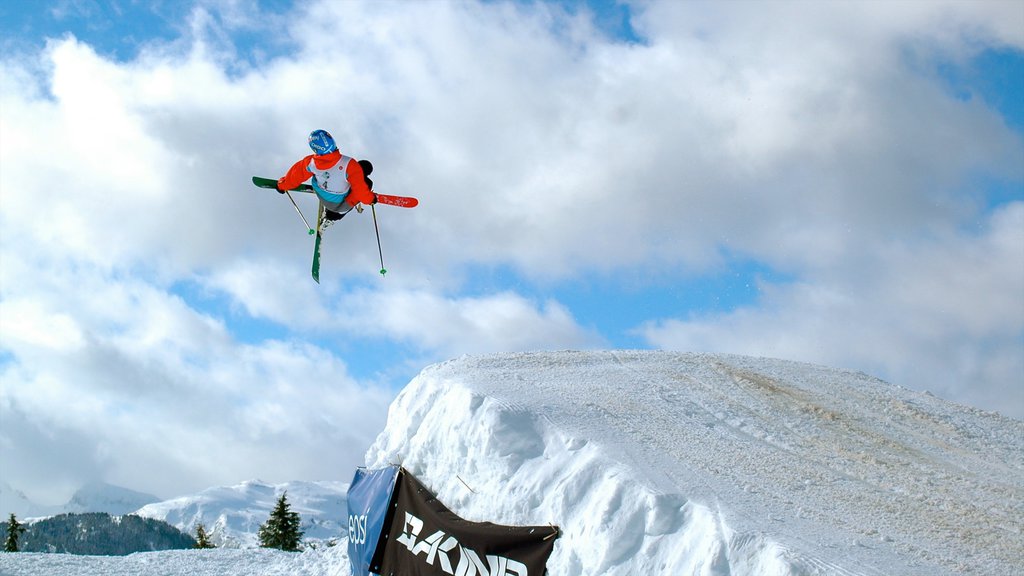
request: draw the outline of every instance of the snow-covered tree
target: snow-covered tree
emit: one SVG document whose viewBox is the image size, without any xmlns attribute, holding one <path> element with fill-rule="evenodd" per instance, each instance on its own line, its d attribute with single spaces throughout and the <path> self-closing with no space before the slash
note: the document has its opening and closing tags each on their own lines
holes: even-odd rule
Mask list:
<svg viewBox="0 0 1024 576">
<path fill-rule="evenodd" d="M 203 524 L 199 522 L 196 532 L 196 543 L 195 548 L 200 549 L 216 548 L 210 541 L 207 533 Z"/>
<path fill-rule="evenodd" d="M 267 522 L 261 526 L 258 533 L 260 545 L 267 548 L 275 548 L 287 551 L 299 551 L 299 546 L 303 532 L 300 528 L 300 518 L 299 514 L 290 510 L 286 497 L 287 493 L 285 491 L 278 500 Z"/>
<path fill-rule="evenodd" d="M 26 529 L 22 523 L 18 522 L 14 513 L 11 512 L 8 523 L 8 532 L 4 548 L 5 552 L 18 552 L 18 538 Z"/>
</svg>

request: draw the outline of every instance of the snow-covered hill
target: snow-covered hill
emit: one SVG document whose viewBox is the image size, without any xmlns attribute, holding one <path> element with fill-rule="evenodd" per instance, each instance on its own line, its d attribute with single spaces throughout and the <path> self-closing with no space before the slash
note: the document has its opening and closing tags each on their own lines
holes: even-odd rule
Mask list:
<svg viewBox="0 0 1024 576">
<path fill-rule="evenodd" d="M 565 530 L 549 565 L 552 573 L 568 576 L 662 574 L 869 574 L 933 576 L 939 574 L 1020 574 L 1024 543 L 1024 422 L 964 407 L 894 386 L 862 374 L 791 362 L 731 356 L 616 351 L 515 354 L 459 359 L 425 369 L 400 395 L 390 409 L 388 426 L 367 455 L 371 467 L 399 461 L 436 491 L 442 501 L 468 519 L 522 524 L 557 523 Z"/>
<path fill-rule="evenodd" d="M 296 481 L 279 484 L 269 484 L 254 480 L 235 485 L 211 488 L 196 494 L 144 506 L 136 512 L 140 516 L 162 520 L 193 536 L 198 524 L 202 522 L 214 545 L 232 548 L 253 548 L 258 546 L 257 530 L 268 518 L 280 495 L 286 492 L 290 509 L 300 514 L 305 540 L 320 540 L 325 541 L 347 537 L 347 482 L 335 481 L 302 482 Z"/>
<path fill-rule="evenodd" d="M 462 358 L 427 368 L 404 389 L 391 407 L 387 426 L 367 453 L 367 464 L 403 463 L 463 518 L 513 524 L 556 523 L 564 530 L 548 568 L 559 576 L 707 575 L 1015 575 L 1024 551 L 1024 422 L 960 406 L 855 373 L 791 362 L 731 356 L 612 351 L 512 354 Z M 121 559 L 48 558 L 28 555 L 0 555 L 0 574 L 107 574 L 348 575 L 350 567 L 342 544 L 291 555 L 262 550 L 183 551 L 140 554 Z"/>
</svg>

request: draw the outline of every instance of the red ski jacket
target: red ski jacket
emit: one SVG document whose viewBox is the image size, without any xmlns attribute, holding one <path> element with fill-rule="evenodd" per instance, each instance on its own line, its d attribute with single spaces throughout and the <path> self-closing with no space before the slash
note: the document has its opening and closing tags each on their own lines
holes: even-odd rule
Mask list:
<svg viewBox="0 0 1024 576">
<path fill-rule="evenodd" d="M 278 182 L 279 186 L 282 190 L 291 190 L 312 177 L 313 175 L 308 168 L 311 157 L 318 169 L 329 169 L 340 161 L 342 155 L 339 149 L 324 155 L 307 155 L 292 166 L 284 177 L 280 178 Z M 353 207 L 360 203 L 369 205 L 373 203 L 374 196 L 367 186 L 362 168 L 357 161 L 353 160 L 346 167 L 346 177 L 351 189 L 344 201 Z"/>
</svg>

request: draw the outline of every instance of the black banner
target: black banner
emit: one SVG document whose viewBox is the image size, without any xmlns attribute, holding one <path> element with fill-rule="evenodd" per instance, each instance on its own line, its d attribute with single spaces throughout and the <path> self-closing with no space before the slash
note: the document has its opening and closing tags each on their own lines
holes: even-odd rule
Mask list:
<svg viewBox="0 0 1024 576">
<path fill-rule="evenodd" d="M 370 570 L 383 576 L 542 576 L 546 574 L 546 564 L 558 535 L 558 528 L 553 526 L 510 527 L 486 522 L 470 522 L 459 517 L 448 509 L 410 473 L 401 469 L 392 497 L 393 506 L 389 520 L 385 525 L 390 530 L 381 539 Z"/>
</svg>

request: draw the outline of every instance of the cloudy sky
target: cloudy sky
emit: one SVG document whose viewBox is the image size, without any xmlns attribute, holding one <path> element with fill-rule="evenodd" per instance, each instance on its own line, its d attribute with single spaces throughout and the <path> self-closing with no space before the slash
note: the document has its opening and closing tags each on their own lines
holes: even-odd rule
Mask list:
<svg viewBox="0 0 1024 576">
<path fill-rule="evenodd" d="M 777 2 L 277 1 L 61 0 L 0 6 L 0 479 L 42 504 L 63 503 L 80 484 L 97 479 L 168 497 L 246 480 L 347 479 L 386 420 L 387 407 L 397 391 L 426 365 L 466 354 L 524 350 L 640 348 L 769 356 L 848 368 L 971 406 L 1024 419 L 1024 6 L 1018 1 Z M 312 241 L 286 198 L 250 185 L 251 175 L 278 177 L 307 152 L 306 135 L 317 127 L 331 131 L 345 153 L 374 161 L 376 191 L 420 197 L 418 209 L 377 209 L 386 276 L 381 277 L 371 212 L 347 217 L 325 236 L 320 286 L 309 275 Z M 316 214 L 313 198 L 297 198 L 308 217 Z"/>
</svg>

